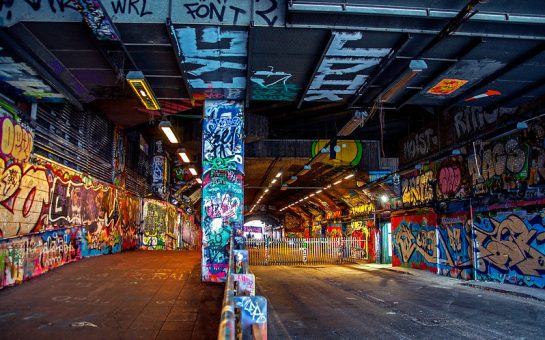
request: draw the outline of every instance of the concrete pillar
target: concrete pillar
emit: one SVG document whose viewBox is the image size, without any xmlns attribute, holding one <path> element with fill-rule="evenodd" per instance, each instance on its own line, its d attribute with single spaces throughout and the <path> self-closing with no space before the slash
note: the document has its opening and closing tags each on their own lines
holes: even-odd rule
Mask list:
<svg viewBox="0 0 545 340">
<path fill-rule="evenodd" d="M 202 224 L 203 239 L 202 250 L 202 282 L 225 282 L 227 278 L 229 255 L 229 238 L 233 228 L 243 228 L 243 211 L 244 199 L 243 192 L 244 170 L 244 122 L 243 103 L 223 100 L 206 100 L 204 107 L 203 134 L 203 157 Z"/>
</svg>

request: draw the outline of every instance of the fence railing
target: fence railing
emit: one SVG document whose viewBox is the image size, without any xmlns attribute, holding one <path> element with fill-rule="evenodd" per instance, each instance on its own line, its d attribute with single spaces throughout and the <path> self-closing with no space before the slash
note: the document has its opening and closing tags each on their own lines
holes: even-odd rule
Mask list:
<svg viewBox="0 0 545 340">
<path fill-rule="evenodd" d="M 230 243 L 228 276 L 224 292 L 224 296 L 218 336 L 218 340 L 248 340 L 252 339 L 261 340 L 267 340 L 267 301 L 265 297 L 261 296 L 255 296 L 255 276 L 248 272 L 248 251 L 244 249 L 234 249 L 235 243 L 231 237 Z"/>
<path fill-rule="evenodd" d="M 246 242 L 249 255 L 249 265 L 283 265 L 306 264 L 317 264 L 338 263 L 362 261 L 369 259 L 368 243 L 367 239 L 345 238 L 288 238 L 284 239 L 248 239 Z"/>
</svg>

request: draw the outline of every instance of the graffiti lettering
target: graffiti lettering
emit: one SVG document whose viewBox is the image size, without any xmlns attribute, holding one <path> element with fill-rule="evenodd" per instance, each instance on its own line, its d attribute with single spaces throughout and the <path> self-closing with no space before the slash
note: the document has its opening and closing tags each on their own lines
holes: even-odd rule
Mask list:
<svg viewBox="0 0 545 340">
<path fill-rule="evenodd" d="M 32 132 L 28 129 L 6 117 L 0 119 L 0 139 L 1 143 L 0 152 L 6 157 L 15 159 L 13 160 L 19 163 L 27 161 L 30 157 L 33 146 L 33 139 Z"/>
<path fill-rule="evenodd" d="M 332 101 L 340 101 L 346 96 L 354 94 L 366 81 L 368 76 L 362 72 L 377 65 L 383 57 L 390 53 L 391 50 L 387 48 L 354 48 L 346 46 L 349 42 L 356 43 L 363 41 L 363 34 L 360 32 L 333 32 L 334 36 L 332 42 L 327 51 L 323 60 L 320 65 L 305 97 L 305 101 L 327 100 Z"/>
<path fill-rule="evenodd" d="M 355 216 L 358 215 L 366 215 L 371 213 L 375 211 L 376 210 L 374 204 L 372 203 L 368 203 L 366 204 L 360 205 L 355 207 L 350 210 L 350 214 Z"/>
<path fill-rule="evenodd" d="M 497 121 L 504 116 L 514 114 L 516 110 L 512 108 L 501 108 L 490 111 L 485 111 L 480 107 L 466 107 L 461 111 L 455 113 L 453 119 L 457 138 L 467 137 L 480 130 L 489 126 L 495 125 Z"/>
<path fill-rule="evenodd" d="M 429 170 L 419 175 L 404 177 L 403 176 L 401 184 L 402 192 L 402 202 L 404 205 L 411 206 L 422 204 L 431 201 L 433 197 L 433 188 L 431 184 L 433 180 L 433 171 Z"/>
<path fill-rule="evenodd" d="M 227 0 L 217 0 L 217 4 L 210 0 L 211 1 L 205 2 L 195 2 L 187 4 L 184 4 L 188 14 L 194 19 L 200 18 L 201 19 L 205 19 L 216 20 L 223 23 L 225 17 L 226 11 L 231 12 L 228 16 L 233 18 L 231 23 L 236 26 L 240 14 L 246 14 L 247 12 L 242 8 L 231 5 L 227 6 Z"/>
<path fill-rule="evenodd" d="M 405 140 L 402 144 L 402 152 L 401 157 L 403 160 L 403 162 L 409 162 L 427 156 L 432 152 L 437 150 L 439 145 L 439 137 L 433 128 L 428 128 L 423 131 L 417 133 Z"/>
<path fill-rule="evenodd" d="M 478 274 L 481 278 L 540 287 L 545 287 L 545 229 L 543 225 L 541 215 L 529 215 L 527 220 L 517 215 L 502 216 L 497 219 L 483 217 L 475 227 L 476 237 L 478 245 Z"/>
<path fill-rule="evenodd" d="M 147 7 L 147 0 L 116 0 L 115 2 L 111 0 L 111 6 L 115 14 L 124 14 L 126 13 L 130 15 L 134 13 L 139 17 L 143 17 L 147 15 L 152 15 L 154 12 L 147 10 L 146 5 Z"/>
<path fill-rule="evenodd" d="M 439 170 L 438 181 L 440 192 L 444 197 L 447 197 L 458 193 L 461 187 L 462 181 L 462 176 L 460 167 L 456 165 L 448 165 L 443 167 Z"/>
<path fill-rule="evenodd" d="M 14 88 L 18 94 L 29 98 L 33 101 L 45 101 L 56 102 L 63 101 L 64 97 L 63 95 L 56 92 L 39 77 L 36 71 L 25 63 L 16 61 L 0 46 L 0 79 Z"/>
<path fill-rule="evenodd" d="M 240 89 L 242 92 L 246 86 L 246 79 L 245 75 L 247 50 L 247 32 L 224 29 L 219 27 L 206 27 L 202 28 L 186 27 L 185 28 L 175 29 L 173 33 L 178 42 L 178 49 L 181 57 L 188 70 L 189 77 L 188 81 L 193 89 Z M 232 74 L 231 82 L 225 82 L 225 70 L 229 70 L 229 74 Z M 204 48 L 204 46 L 218 46 L 221 45 L 229 45 L 225 48 Z M 239 98 L 229 98 L 230 93 L 226 93 L 225 99 L 237 99 Z M 222 68 L 224 72 L 216 72 Z"/>
<path fill-rule="evenodd" d="M 480 155 L 471 155 L 468 159 L 468 169 L 474 188 L 476 194 L 486 193 L 493 189 L 497 189 L 503 184 L 503 189 L 510 189 L 515 185 L 514 181 L 523 180 L 528 177 L 528 168 L 529 146 L 525 144 L 521 144 L 515 139 L 510 139 L 504 143 L 501 142 L 485 148 Z"/>
</svg>

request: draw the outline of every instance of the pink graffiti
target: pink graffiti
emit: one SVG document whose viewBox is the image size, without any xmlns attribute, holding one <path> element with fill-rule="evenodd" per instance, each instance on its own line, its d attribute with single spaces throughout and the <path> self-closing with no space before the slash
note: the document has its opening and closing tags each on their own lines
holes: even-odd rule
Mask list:
<svg viewBox="0 0 545 340">
<path fill-rule="evenodd" d="M 445 195 L 453 194 L 457 193 L 461 186 L 462 179 L 461 174 L 461 169 L 457 166 L 447 166 L 440 169 L 439 175 L 439 184 L 441 192 Z"/>
</svg>

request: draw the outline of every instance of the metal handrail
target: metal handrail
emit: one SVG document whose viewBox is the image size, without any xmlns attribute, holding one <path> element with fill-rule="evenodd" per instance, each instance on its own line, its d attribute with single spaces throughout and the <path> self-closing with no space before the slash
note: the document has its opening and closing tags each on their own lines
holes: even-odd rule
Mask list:
<svg viewBox="0 0 545 340">
<path fill-rule="evenodd" d="M 224 293 L 218 336 L 217 340 L 234 340 L 236 335 L 235 318 L 234 289 L 234 283 L 232 273 L 234 270 L 234 264 L 233 247 L 234 245 L 233 238 L 231 235 L 230 243 L 229 260 L 229 264 L 226 283 Z"/>
</svg>

